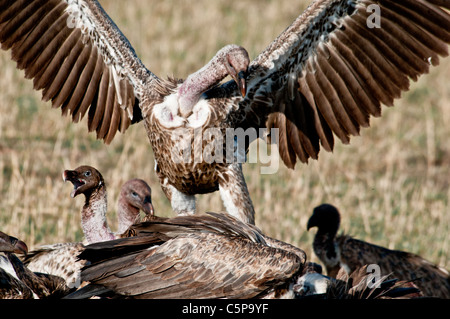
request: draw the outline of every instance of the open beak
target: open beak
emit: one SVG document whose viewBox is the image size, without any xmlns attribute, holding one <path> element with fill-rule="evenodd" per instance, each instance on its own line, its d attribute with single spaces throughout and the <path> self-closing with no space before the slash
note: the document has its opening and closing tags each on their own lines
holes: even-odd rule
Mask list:
<svg viewBox="0 0 450 319">
<path fill-rule="evenodd" d="M 69 181 L 73 184 L 74 188 L 72 192 L 71 193 L 71 197 L 73 198 L 79 194 L 78 191 L 80 187 L 86 184 L 86 181 L 82 179 L 77 178 L 77 173 L 76 171 L 66 170 L 63 173 L 63 181 L 65 182 Z"/>
</svg>

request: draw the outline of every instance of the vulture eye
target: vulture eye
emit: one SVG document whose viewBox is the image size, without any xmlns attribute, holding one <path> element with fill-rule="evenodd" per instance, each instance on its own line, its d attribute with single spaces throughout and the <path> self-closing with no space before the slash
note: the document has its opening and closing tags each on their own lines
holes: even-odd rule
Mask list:
<svg viewBox="0 0 450 319">
<path fill-rule="evenodd" d="M 138 194 L 134 191 L 131 193 L 133 197 L 138 197 Z"/>
<path fill-rule="evenodd" d="M 84 176 L 88 177 L 91 176 L 91 172 L 90 171 L 86 171 L 84 174 Z"/>
</svg>

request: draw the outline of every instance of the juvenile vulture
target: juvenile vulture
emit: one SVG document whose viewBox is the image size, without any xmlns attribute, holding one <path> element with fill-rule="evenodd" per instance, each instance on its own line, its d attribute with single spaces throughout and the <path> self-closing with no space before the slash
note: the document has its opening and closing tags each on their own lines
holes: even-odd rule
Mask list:
<svg viewBox="0 0 450 319">
<path fill-rule="evenodd" d="M 6 256 L 0 255 L 0 299 L 35 299 L 60 298 L 68 294 L 71 290 L 66 285 L 64 279 L 57 276 L 41 273 L 36 273 L 29 270 L 14 253 L 27 253 L 27 245 L 23 242 L 14 237 L 9 236 L 0 231 L 0 252 L 3 252 Z"/>
<path fill-rule="evenodd" d="M 424 296 L 444 298 L 450 298 L 450 276 L 448 271 L 431 263 L 418 255 L 407 252 L 396 250 L 392 250 L 359 240 L 353 238 L 347 235 L 337 235 L 340 223 L 340 215 L 338 210 L 334 206 L 327 204 L 322 204 L 314 209 L 313 213 L 308 222 L 307 229 L 314 227 L 318 228 L 313 244 L 313 249 L 315 253 L 325 266 L 327 270 L 327 274 L 332 277 L 336 277 L 339 270 L 342 266 L 349 273 L 360 267 L 367 265 L 374 264 L 378 266 L 382 276 L 390 274 L 401 281 L 412 281 L 420 290 Z"/>
<path fill-rule="evenodd" d="M 66 170 L 63 175 L 64 181 L 69 180 L 75 186 L 70 196 L 74 197 L 84 193 L 86 200 L 81 212 L 82 216 L 82 229 L 88 244 L 100 241 L 118 238 L 133 224 L 141 221 L 140 211 L 142 210 L 147 216 L 153 216 L 154 212 L 151 200 L 151 189 L 146 182 L 140 179 L 132 179 L 123 184 L 119 197 L 117 215 L 119 224 L 117 233 L 113 233 L 108 226 L 106 218 L 107 206 L 107 195 L 105 182 L 100 172 L 91 166 L 81 166 L 72 171 Z M 78 255 L 84 248 L 84 244 L 80 242 L 60 243 L 42 246 L 26 255 L 23 261 L 30 270 L 59 276 L 65 279 L 69 287 L 77 287 L 81 284 L 80 279 L 80 270 L 84 265 L 84 261 L 79 260 Z"/>
<path fill-rule="evenodd" d="M 150 221 L 131 226 L 133 236 L 89 245 L 79 256 L 90 264 L 81 271 L 82 280 L 90 283 L 66 298 L 88 298 L 96 295 L 113 297 L 146 299 L 155 298 L 180 298 L 187 299 L 210 298 L 293 298 L 295 294 L 293 288 L 298 277 L 302 275 L 306 259 L 306 255 L 301 249 L 265 236 L 253 225 L 244 223 L 226 213 L 208 213 L 170 218 L 161 218 L 157 217 Z"/>
<path fill-rule="evenodd" d="M 344 143 L 349 143 L 350 136 L 358 135 L 361 127 L 368 127 L 371 116 L 381 116 L 381 104 L 391 106 L 396 98 L 409 89 L 410 80 L 415 81 L 442 57 L 447 56 L 450 39 L 450 2 L 439 0 L 316 0 L 252 61 L 243 47 L 229 44 L 218 51 L 209 63 L 183 80 L 160 78 L 145 67 L 126 38 L 96 0 L 1 0 L 0 5 L 0 42 L 3 49 L 10 50 L 18 68 L 24 70 L 26 78 L 33 79 L 35 90 L 42 90 L 42 98 L 77 122 L 87 114 L 89 131 L 96 131 L 97 137 L 109 144 L 118 130 L 123 132 L 132 124 L 143 120 L 156 161 L 155 166 L 161 185 L 176 213 L 195 213 L 195 195 L 219 190 L 227 211 L 244 222 L 254 223 L 254 211 L 241 167 L 248 144 L 259 136 L 278 145 L 279 154 L 286 166 L 293 169 L 298 159 L 305 164 L 309 158 L 317 159 L 321 145 L 327 152 L 334 149 L 334 134 Z M 220 83 L 228 74 L 233 80 Z"/>
<path fill-rule="evenodd" d="M 85 202 L 81 212 L 81 225 L 86 239 L 88 243 L 93 243 L 101 241 L 110 240 L 120 237 L 121 233 L 134 223 L 140 217 L 139 213 L 141 209 L 147 215 L 153 215 L 154 211 L 151 200 L 151 189 L 146 182 L 140 179 L 133 179 L 127 182 L 122 186 L 118 203 L 118 210 L 119 232 L 115 233 L 111 231 L 108 225 L 106 216 L 108 207 L 107 198 L 107 191 L 104 179 L 100 172 L 92 166 L 82 165 L 73 170 L 65 170 L 63 173 L 63 180 L 72 182 L 74 188 L 70 196 L 74 198 L 82 193 L 85 198 Z"/>
</svg>

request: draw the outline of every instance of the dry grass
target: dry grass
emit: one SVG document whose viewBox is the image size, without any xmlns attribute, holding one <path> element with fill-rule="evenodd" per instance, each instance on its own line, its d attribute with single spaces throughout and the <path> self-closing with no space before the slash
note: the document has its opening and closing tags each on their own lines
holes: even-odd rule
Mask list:
<svg viewBox="0 0 450 319">
<path fill-rule="evenodd" d="M 319 160 L 306 165 L 299 164 L 294 171 L 281 167 L 276 175 L 259 175 L 259 164 L 245 164 L 245 173 L 257 214 L 257 225 L 268 235 L 290 242 L 304 249 L 311 260 L 317 260 L 310 248 L 314 232 L 306 233 L 306 223 L 314 206 L 324 202 L 332 203 L 339 207 L 343 216 L 342 229 L 355 236 L 387 247 L 411 251 L 445 267 L 450 268 L 450 142 L 450 59 L 443 59 L 440 66 L 411 86 L 411 90 L 391 108 L 385 108 L 381 118 L 372 120 L 372 127 L 362 131 L 361 135 L 345 146 L 338 142 L 333 154 L 321 152 Z M 132 127 L 126 134 L 117 136 L 111 145 L 106 146 L 87 133 L 85 122 L 75 125 L 40 100 L 40 93 L 32 91 L 32 82 L 23 79 L 23 73 L 16 70 L 8 52 L 0 53 L 0 229 L 24 240 L 32 247 L 41 244 L 82 239 L 78 214 L 83 202 L 82 198 L 70 199 L 71 185 L 63 184 L 61 174 L 63 170 L 86 164 L 95 166 L 102 172 L 107 182 L 111 209 L 110 224 L 115 229 L 115 204 L 120 186 L 126 180 L 133 177 L 143 177 L 153 186 L 154 204 L 159 215 L 170 216 L 170 204 L 163 195 L 153 171 L 153 155 L 142 124 Z M 242 44 L 254 58 L 303 10 L 309 1 L 265 0 L 190 1 L 102 0 L 102 4 L 133 45 L 144 63 L 158 76 L 173 75 L 183 77 L 204 65 L 220 47 L 228 43 Z M 199 211 L 223 209 L 219 193 L 199 196 L 198 203 Z"/>
</svg>

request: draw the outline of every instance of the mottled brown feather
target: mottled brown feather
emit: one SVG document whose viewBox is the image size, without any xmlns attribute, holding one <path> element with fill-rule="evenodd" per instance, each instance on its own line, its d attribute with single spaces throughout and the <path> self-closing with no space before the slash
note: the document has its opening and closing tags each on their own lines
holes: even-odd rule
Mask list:
<svg viewBox="0 0 450 319">
<path fill-rule="evenodd" d="M 412 253 L 398 250 L 393 250 L 357 239 L 347 235 L 337 235 L 340 223 L 340 215 L 338 210 L 334 206 L 327 204 L 322 204 L 314 209 L 313 214 L 308 221 L 307 228 L 318 227 L 318 230 L 314 238 L 313 247 L 315 253 L 325 266 L 327 270 L 327 276 L 336 277 L 342 266 L 349 273 L 367 265 L 376 265 L 381 273 L 377 274 L 383 276 L 391 275 L 399 280 L 406 281 L 412 281 L 420 290 L 424 296 L 444 298 L 450 298 L 450 275 L 448 271 L 431 263 L 420 256 Z"/>
<path fill-rule="evenodd" d="M 332 151 L 334 147 L 334 139 L 333 134 L 331 129 L 324 119 L 321 113 L 318 112 L 314 99 L 312 92 L 307 83 L 306 79 L 303 77 L 299 79 L 299 90 L 310 108 L 314 111 L 314 124 L 322 146 L 328 151 Z M 317 153 L 313 158 L 317 158 L 318 150 Z"/>
<path fill-rule="evenodd" d="M 244 224 L 229 216 L 222 214 L 209 213 L 204 215 L 188 216 L 181 216 L 169 219 L 159 219 L 135 226 L 138 236 L 90 245 L 79 257 L 93 262 L 82 271 L 82 279 L 90 281 L 92 285 L 107 287 L 118 297 L 141 298 L 239 298 L 262 297 L 271 293 L 300 274 L 305 260 L 305 253 L 298 248 L 293 249 L 262 235 L 253 226 Z M 89 286 L 76 293 L 78 297 L 83 296 L 82 290 L 89 291 Z M 266 241 L 275 245 L 271 247 L 265 244 Z"/>
<path fill-rule="evenodd" d="M 394 27 L 388 31 L 392 32 L 396 32 L 397 37 L 397 32 L 410 34 L 411 38 L 417 40 L 418 43 L 425 46 L 433 52 L 434 52 L 438 55 L 445 56 L 447 55 L 447 45 L 431 34 L 425 30 L 416 25 L 409 22 L 408 19 L 392 10 L 388 8 L 384 8 L 383 13 L 383 19 L 389 20 L 390 22 L 395 22 Z M 438 59 L 433 59 L 433 65 L 438 65 Z M 390 23 L 386 26 L 388 29 L 391 23 Z M 394 30 L 398 28 L 398 31 Z M 410 49 L 414 49 L 413 47 Z M 434 55 L 432 52 L 432 56 Z"/>
<path fill-rule="evenodd" d="M 322 101 L 318 101 L 320 105 L 324 105 L 324 107 L 328 109 L 325 113 L 329 112 L 333 112 L 335 116 L 337 121 L 347 136 L 348 134 L 355 135 L 359 135 L 359 126 L 349 115 L 344 105 L 338 97 L 334 89 L 326 75 L 321 68 L 319 63 L 316 62 L 314 66 L 318 86 L 320 87 L 321 92 L 323 92 L 323 96 L 326 100 Z M 343 101 L 344 103 L 347 101 Z"/>
</svg>

